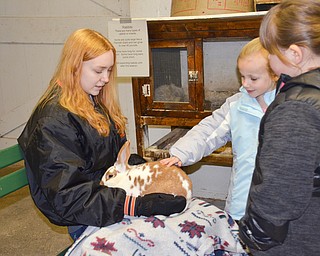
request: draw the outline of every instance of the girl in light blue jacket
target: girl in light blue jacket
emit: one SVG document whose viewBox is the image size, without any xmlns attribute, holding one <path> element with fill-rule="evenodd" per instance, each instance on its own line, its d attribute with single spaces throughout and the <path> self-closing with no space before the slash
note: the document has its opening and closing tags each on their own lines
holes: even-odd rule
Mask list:
<svg viewBox="0 0 320 256">
<path fill-rule="evenodd" d="M 274 100 L 275 94 L 275 85 L 277 78 L 269 67 L 268 58 L 269 53 L 260 44 L 259 37 L 245 45 L 238 56 L 237 64 L 241 79 L 242 85 L 240 92 L 228 98 L 224 104 L 218 109 L 213 112 L 212 115 L 205 118 L 197 125 L 192 128 L 186 135 L 178 140 L 169 150 L 171 157 L 166 159 L 161 160 L 162 163 L 170 166 L 174 164 L 181 166 L 191 165 L 197 162 L 217 149 L 225 145 L 228 141 L 232 142 L 233 163 L 225 209 L 235 220 L 239 220 L 245 213 L 246 204 L 257 152 L 259 127 L 261 119 L 270 103 Z"/>
</svg>

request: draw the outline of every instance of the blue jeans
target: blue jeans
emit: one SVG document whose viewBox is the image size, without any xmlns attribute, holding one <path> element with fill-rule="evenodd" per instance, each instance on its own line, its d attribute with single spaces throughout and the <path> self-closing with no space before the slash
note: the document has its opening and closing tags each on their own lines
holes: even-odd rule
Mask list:
<svg viewBox="0 0 320 256">
<path fill-rule="evenodd" d="M 78 226 L 68 226 L 68 232 L 71 237 L 74 240 L 72 241 L 76 241 L 81 235 L 85 230 L 87 227 L 88 226 L 80 225 Z"/>
</svg>

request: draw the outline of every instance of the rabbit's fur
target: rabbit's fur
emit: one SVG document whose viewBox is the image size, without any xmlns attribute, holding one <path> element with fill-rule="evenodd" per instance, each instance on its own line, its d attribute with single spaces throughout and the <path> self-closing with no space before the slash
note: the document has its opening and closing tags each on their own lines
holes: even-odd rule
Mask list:
<svg viewBox="0 0 320 256">
<path fill-rule="evenodd" d="M 102 178 L 103 185 L 110 187 L 118 187 L 124 189 L 129 195 L 136 196 L 141 196 L 152 193 L 163 193 L 184 196 L 187 200 L 187 206 L 192 197 L 192 182 L 186 173 L 180 168 L 176 166 L 167 166 L 162 164 L 158 161 L 145 163 L 137 165 L 129 165 L 128 161 L 130 154 L 130 143 L 128 140 L 122 147 L 119 152 L 116 163 L 106 171 Z"/>
</svg>

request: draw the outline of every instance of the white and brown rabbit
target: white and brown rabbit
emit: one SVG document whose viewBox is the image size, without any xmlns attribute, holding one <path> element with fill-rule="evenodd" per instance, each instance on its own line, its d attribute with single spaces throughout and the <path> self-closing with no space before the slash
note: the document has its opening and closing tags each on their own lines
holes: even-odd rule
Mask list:
<svg viewBox="0 0 320 256">
<path fill-rule="evenodd" d="M 176 166 L 171 166 L 169 167 L 160 163 L 159 161 L 149 162 L 137 165 L 129 165 L 128 162 L 130 155 L 130 143 L 128 140 L 122 147 L 119 152 L 115 164 L 106 171 L 102 178 L 102 184 L 109 187 L 118 187 L 124 189 L 128 195 L 137 196 L 141 196 L 152 193 L 163 193 L 184 196 L 187 201 L 186 209 L 192 197 L 192 182 L 186 173 L 180 168 Z"/>
</svg>

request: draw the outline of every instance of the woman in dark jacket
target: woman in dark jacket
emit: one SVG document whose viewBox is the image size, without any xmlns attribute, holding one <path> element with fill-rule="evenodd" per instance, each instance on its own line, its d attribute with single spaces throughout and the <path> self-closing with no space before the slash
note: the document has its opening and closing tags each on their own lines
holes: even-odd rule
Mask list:
<svg viewBox="0 0 320 256">
<path fill-rule="evenodd" d="M 36 205 L 53 224 L 69 226 L 69 232 L 75 240 L 88 225 L 102 227 L 121 221 L 125 214 L 137 216 L 143 215 L 148 216 L 155 214 L 169 215 L 183 210 L 186 202 L 184 198 L 163 194 L 153 194 L 142 197 L 134 198 L 126 195 L 125 191 L 119 188 L 110 188 L 100 185 L 100 179 L 107 168 L 114 164 L 119 150 L 126 140 L 125 131 L 126 119 L 122 114 L 118 103 L 114 77 L 116 52 L 111 43 L 98 32 L 87 29 L 80 29 L 71 34 L 64 46 L 60 60 L 55 73 L 46 91 L 39 101 L 18 141 L 24 153 L 31 194 Z"/>
<path fill-rule="evenodd" d="M 270 52 L 269 58 L 271 67 L 277 75 L 281 76 L 278 82 L 276 99 L 269 107 L 261 123 L 259 135 L 259 147 L 245 216 L 240 221 L 239 225 L 241 238 L 250 248 L 253 255 L 319 255 L 320 249 L 319 239 L 320 235 L 320 167 L 320 35 L 320 0 L 282 0 L 281 3 L 272 8 L 263 19 L 260 30 L 260 38 L 264 47 Z"/>
</svg>

